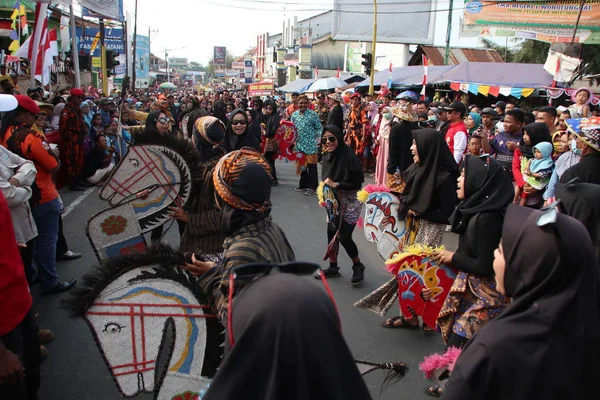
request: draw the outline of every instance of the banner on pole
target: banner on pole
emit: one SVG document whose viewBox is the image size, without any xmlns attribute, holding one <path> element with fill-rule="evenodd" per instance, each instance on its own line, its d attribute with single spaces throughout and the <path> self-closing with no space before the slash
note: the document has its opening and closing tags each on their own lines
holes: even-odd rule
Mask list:
<svg viewBox="0 0 600 400">
<path fill-rule="evenodd" d="M 214 50 L 213 63 L 216 65 L 225 65 L 226 63 L 226 47 L 222 46 L 214 46 Z"/>
<path fill-rule="evenodd" d="M 123 0 L 76 0 L 82 7 L 82 15 L 85 16 L 97 18 L 104 18 L 119 21 L 123 21 Z"/>
</svg>

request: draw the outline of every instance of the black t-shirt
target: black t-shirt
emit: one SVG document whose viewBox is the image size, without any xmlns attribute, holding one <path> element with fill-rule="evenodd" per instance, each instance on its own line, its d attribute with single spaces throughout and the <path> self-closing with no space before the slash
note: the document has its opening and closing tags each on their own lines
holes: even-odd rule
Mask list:
<svg viewBox="0 0 600 400">
<path fill-rule="evenodd" d="M 82 174 L 83 178 L 88 178 L 94 175 L 97 170 L 105 167 L 104 159 L 106 156 L 106 151 L 98 147 L 94 147 L 86 157 Z"/>
</svg>

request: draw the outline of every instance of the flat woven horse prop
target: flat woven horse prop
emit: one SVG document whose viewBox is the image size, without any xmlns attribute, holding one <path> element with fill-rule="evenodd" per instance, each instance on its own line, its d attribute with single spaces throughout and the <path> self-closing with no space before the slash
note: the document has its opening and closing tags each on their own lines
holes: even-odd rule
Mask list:
<svg viewBox="0 0 600 400">
<path fill-rule="evenodd" d="M 183 207 L 188 204 L 192 195 L 199 187 L 199 156 L 192 143 L 184 139 L 172 136 L 149 133 L 136 134 L 134 145 L 130 146 L 99 192 L 100 198 L 108 202 L 110 207 L 92 216 L 86 225 L 86 233 L 98 259 L 103 260 L 116 255 L 145 250 L 147 246 L 143 234 L 148 232 L 170 220 L 169 211 L 170 206 Z M 139 198 L 138 193 L 148 191 L 147 197 Z"/>
</svg>

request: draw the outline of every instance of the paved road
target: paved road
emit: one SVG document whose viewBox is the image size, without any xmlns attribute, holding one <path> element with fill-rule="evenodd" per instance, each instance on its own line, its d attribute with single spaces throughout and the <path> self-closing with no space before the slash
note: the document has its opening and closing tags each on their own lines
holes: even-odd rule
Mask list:
<svg viewBox="0 0 600 400">
<path fill-rule="evenodd" d="M 343 322 L 343 333 L 355 357 L 379 361 L 405 361 L 411 369 L 403 380 L 387 388 L 379 395 L 384 376 L 382 372 L 373 372 L 365 378 L 374 399 L 388 400 L 407 399 L 426 399 L 423 389 L 428 382 L 424 381 L 418 365 L 425 355 L 442 350 L 443 344 L 439 335 L 425 335 L 419 331 L 409 331 L 385 329 L 381 327 L 382 319 L 373 313 L 353 307 L 353 303 L 388 280 L 388 274 L 384 271 L 383 262 L 376 253 L 373 244 L 366 242 L 361 231 L 357 230 L 354 235 L 363 263 L 367 266 L 365 286 L 358 288 L 350 287 L 351 263 L 342 248 L 339 263 L 342 269 L 342 277 L 330 282 Z M 50 328 L 55 332 L 57 339 L 49 345 L 50 355 L 42 366 L 42 384 L 40 400 L 120 399 L 119 394 L 107 369 L 85 322 L 70 320 L 60 308 L 59 300 L 67 294 L 39 298 L 38 288 L 32 288 L 41 328 Z M 325 212 L 318 206 L 316 197 L 308 197 L 293 190 L 297 183 L 292 164 L 278 163 L 278 171 L 281 185 L 272 190 L 273 218 L 284 230 L 296 253 L 297 259 L 320 262 L 326 241 Z M 63 192 L 63 199 L 67 207 L 75 202 L 79 202 L 64 219 L 66 238 L 72 250 L 83 253 L 81 260 L 59 263 L 58 270 L 62 278 L 81 278 L 97 261 L 84 233 L 85 223 L 90 216 L 106 206 L 97 196 L 95 190 L 81 202 L 80 193 Z M 166 235 L 166 240 L 174 246 L 178 245 L 176 225 Z M 456 248 L 456 234 L 446 234 L 445 243 L 450 250 Z M 139 395 L 136 399 L 151 399 L 152 395 Z"/>
</svg>

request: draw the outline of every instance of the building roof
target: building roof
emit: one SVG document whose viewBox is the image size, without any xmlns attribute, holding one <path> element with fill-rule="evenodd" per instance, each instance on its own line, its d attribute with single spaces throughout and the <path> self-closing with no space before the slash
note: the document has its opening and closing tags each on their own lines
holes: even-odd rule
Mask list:
<svg viewBox="0 0 600 400">
<path fill-rule="evenodd" d="M 449 65 L 456 65 L 465 62 L 505 62 L 496 51 L 492 49 L 483 49 L 461 48 L 454 47 L 450 49 L 449 60 Z M 444 65 L 444 61 L 445 47 L 427 46 L 421 46 L 420 44 L 407 65 L 422 65 L 422 55 L 425 54 L 429 61 L 429 65 Z"/>
<path fill-rule="evenodd" d="M 311 59 L 312 67 L 318 68 L 322 70 L 337 70 L 338 68 L 343 71 L 344 65 L 344 54 L 336 53 L 312 52 Z"/>
</svg>

